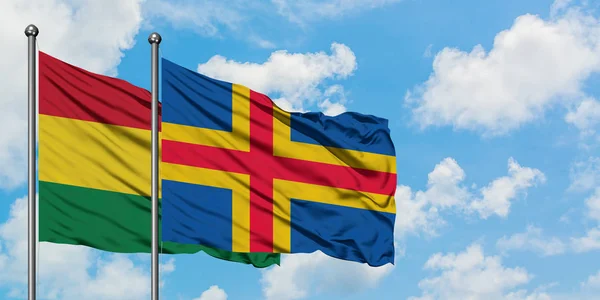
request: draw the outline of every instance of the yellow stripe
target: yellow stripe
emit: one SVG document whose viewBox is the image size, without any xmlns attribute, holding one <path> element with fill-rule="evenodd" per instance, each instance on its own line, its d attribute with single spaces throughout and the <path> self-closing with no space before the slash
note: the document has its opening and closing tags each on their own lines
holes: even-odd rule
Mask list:
<svg viewBox="0 0 600 300">
<path fill-rule="evenodd" d="M 389 213 L 396 213 L 396 208 L 394 196 L 383 195 L 352 190 L 280 180 L 274 180 L 273 185 L 273 201 L 274 205 L 273 222 L 273 230 L 274 252 L 281 253 L 290 253 L 291 249 L 291 198 L 300 199 L 313 202 L 370 210 Z"/>
<path fill-rule="evenodd" d="M 149 130 L 126 127 L 45 115 L 39 115 L 39 180 L 77 186 L 144 196 L 150 196 L 151 154 L 151 135 Z"/>
<path fill-rule="evenodd" d="M 393 156 L 351 150 L 292 141 L 291 134 L 290 113 L 282 110 L 276 106 L 274 107 L 273 136 L 274 145 L 273 154 L 277 156 L 297 159 L 351 167 L 391 173 L 396 173 L 396 158 Z"/>
<path fill-rule="evenodd" d="M 192 167 L 167 163 L 161 163 L 162 179 L 188 183 L 231 189 L 232 193 L 232 250 L 235 252 L 250 252 L 250 216 L 249 175 L 201 168 Z"/>
<path fill-rule="evenodd" d="M 244 151 L 249 151 L 250 119 L 250 90 L 244 86 L 232 84 L 232 132 L 219 130 L 189 126 L 164 122 L 162 124 L 163 139 L 189 143 L 230 149 Z"/>
<path fill-rule="evenodd" d="M 291 253 L 291 200 L 289 195 L 277 192 L 280 188 L 275 184 L 279 181 L 274 181 L 273 206 L 273 253 Z"/>
</svg>

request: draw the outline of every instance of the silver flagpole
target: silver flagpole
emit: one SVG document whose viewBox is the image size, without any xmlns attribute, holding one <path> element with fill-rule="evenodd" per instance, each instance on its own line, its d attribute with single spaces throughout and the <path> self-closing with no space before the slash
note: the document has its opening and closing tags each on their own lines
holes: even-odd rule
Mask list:
<svg viewBox="0 0 600 300">
<path fill-rule="evenodd" d="M 159 228 L 158 227 L 158 185 L 159 181 L 158 174 L 158 102 L 158 50 L 161 40 L 161 36 L 157 33 L 153 33 L 149 36 L 148 40 L 151 45 L 151 78 L 152 100 L 151 150 L 152 160 L 151 167 L 152 170 L 151 177 L 152 224 L 151 263 L 152 274 L 151 293 L 151 300 L 159 300 L 159 284 L 158 237 Z"/>
<path fill-rule="evenodd" d="M 36 197 L 36 115 L 37 111 L 36 106 L 36 90 L 37 86 L 36 77 L 36 38 L 39 32 L 38 28 L 32 24 L 25 28 L 25 34 L 28 39 L 28 300 L 36 300 L 36 246 L 37 242 Z"/>
</svg>

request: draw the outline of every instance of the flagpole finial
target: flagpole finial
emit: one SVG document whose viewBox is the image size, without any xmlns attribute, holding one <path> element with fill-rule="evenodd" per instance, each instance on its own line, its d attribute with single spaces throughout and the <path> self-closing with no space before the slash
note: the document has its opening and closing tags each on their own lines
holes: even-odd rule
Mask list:
<svg viewBox="0 0 600 300">
<path fill-rule="evenodd" d="M 24 32 L 27 37 L 32 36 L 37 37 L 38 33 L 39 35 L 39 31 L 38 29 L 35 25 L 31 24 L 27 26 Z"/>
<path fill-rule="evenodd" d="M 150 35 L 148 39 L 148 40 L 150 44 L 160 44 L 160 43 L 162 39 L 160 35 L 161 34 L 159 34 L 155 32 L 151 34 Z"/>
</svg>

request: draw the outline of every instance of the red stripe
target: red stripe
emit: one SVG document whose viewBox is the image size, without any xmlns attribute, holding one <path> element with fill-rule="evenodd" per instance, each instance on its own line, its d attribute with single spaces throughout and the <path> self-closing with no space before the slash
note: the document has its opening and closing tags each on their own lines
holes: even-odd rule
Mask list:
<svg viewBox="0 0 600 300">
<path fill-rule="evenodd" d="M 254 160 L 251 160 L 250 153 L 248 152 L 199 145 L 167 140 L 162 140 L 162 161 L 168 163 L 204 168 L 246 174 L 250 174 L 250 170 L 254 168 Z"/>
<path fill-rule="evenodd" d="M 39 113 L 41 114 L 109 124 L 151 130 L 151 93 L 124 80 L 93 73 L 59 60 L 43 52 L 39 52 Z M 160 126 L 160 102 L 159 104 L 159 128 Z"/>
<path fill-rule="evenodd" d="M 355 169 L 350 167 L 326 164 L 317 162 L 300 160 L 288 158 L 277 157 L 277 163 L 272 165 L 274 178 L 292 181 L 340 188 L 380 194 L 394 195 L 396 187 L 396 174 L 360 169 Z"/>
<path fill-rule="evenodd" d="M 252 159 L 252 155 L 247 152 L 224 149 L 172 141 L 162 140 L 162 161 L 170 163 L 247 174 L 254 170 L 264 168 L 268 164 L 270 171 L 266 174 L 260 174 L 259 177 L 271 176 L 280 179 L 305 183 L 349 189 L 382 194 L 393 195 L 396 187 L 396 174 L 376 171 L 357 169 L 347 167 L 281 157 L 267 158 L 262 161 Z"/>
<path fill-rule="evenodd" d="M 273 130 L 272 102 L 265 96 L 250 90 L 250 157 L 247 158 L 246 162 L 252 161 L 252 167 L 249 171 L 250 177 L 250 252 L 273 252 L 273 181 L 270 173 L 273 158 L 272 154 L 273 144 L 272 134 Z"/>
</svg>

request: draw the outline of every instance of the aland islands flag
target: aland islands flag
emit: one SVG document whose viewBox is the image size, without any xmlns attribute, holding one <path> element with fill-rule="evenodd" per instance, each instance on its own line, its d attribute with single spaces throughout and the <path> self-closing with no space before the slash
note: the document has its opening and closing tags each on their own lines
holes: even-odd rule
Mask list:
<svg viewBox="0 0 600 300">
<path fill-rule="evenodd" d="M 279 108 L 266 96 L 243 86 L 214 79 L 182 67 L 166 59 L 161 60 L 162 123 L 161 142 L 162 240 L 171 243 L 197 245 L 239 253 L 311 253 L 319 250 L 332 257 L 379 266 L 394 262 L 394 228 L 396 209 L 394 195 L 396 187 L 396 160 L 387 120 L 372 116 L 349 112 L 333 117 L 317 113 L 290 113 Z"/>
</svg>

